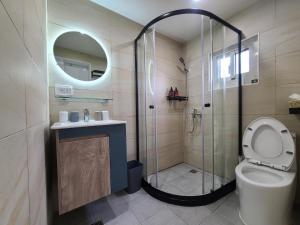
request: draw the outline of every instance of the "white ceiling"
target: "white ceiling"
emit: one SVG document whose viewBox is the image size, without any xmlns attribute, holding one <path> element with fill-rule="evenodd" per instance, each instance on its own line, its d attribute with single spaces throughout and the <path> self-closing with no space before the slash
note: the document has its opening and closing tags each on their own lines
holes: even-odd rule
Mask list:
<svg viewBox="0 0 300 225">
<path fill-rule="evenodd" d="M 153 19 L 162 14 L 173 10 L 185 8 L 197 8 L 209 11 L 224 19 L 228 19 L 242 10 L 250 6 L 260 0 L 90 0 L 96 3 L 111 10 L 140 24 L 145 25 Z M 167 21 L 158 23 L 156 27 L 157 31 L 180 42 L 185 42 L 195 37 L 199 32 L 199 18 L 196 20 L 195 16 L 184 16 L 182 15 L 177 17 L 173 17 Z"/>
</svg>

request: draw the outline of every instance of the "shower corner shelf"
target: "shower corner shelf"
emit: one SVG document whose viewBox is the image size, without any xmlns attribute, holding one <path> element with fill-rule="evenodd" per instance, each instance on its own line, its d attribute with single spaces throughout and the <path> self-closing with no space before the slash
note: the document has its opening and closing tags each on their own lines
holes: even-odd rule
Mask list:
<svg viewBox="0 0 300 225">
<path fill-rule="evenodd" d="M 300 114 L 300 108 L 289 108 L 289 114 Z"/>
<path fill-rule="evenodd" d="M 187 101 L 188 99 L 188 97 L 186 96 L 167 96 L 167 100 L 172 101 Z"/>
<path fill-rule="evenodd" d="M 73 96 L 67 97 L 59 96 L 55 96 L 55 98 L 56 98 L 63 101 L 80 101 L 85 100 L 90 102 L 107 103 L 109 103 L 107 102 L 114 100 L 111 98 L 105 98 L 89 97 L 77 97 Z"/>
</svg>

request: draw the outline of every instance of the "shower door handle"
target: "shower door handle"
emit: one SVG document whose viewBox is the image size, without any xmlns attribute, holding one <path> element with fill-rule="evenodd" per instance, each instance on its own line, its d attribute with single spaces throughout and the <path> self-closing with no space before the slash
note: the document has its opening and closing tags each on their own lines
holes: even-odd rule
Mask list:
<svg viewBox="0 0 300 225">
<path fill-rule="evenodd" d="M 154 105 L 149 105 L 149 109 L 154 109 L 155 108 Z"/>
</svg>

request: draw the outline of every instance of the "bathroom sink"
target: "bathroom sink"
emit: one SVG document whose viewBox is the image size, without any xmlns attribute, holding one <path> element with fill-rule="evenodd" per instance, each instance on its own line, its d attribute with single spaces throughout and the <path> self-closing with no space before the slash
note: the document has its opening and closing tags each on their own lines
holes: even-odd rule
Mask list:
<svg viewBox="0 0 300 225">
<path fill-rule="evenodd" d="M 90 120 L 87 122 L 86 122 L 82 120 L 81 121 L 75 122 L 69 122 L 59 123 L 61 122 L 54 123 L 51 127 L 52 130 L 65 129 L 75 128 L 84 127 L 100 126 L 111 125 L 122 124 L 126 124 L 126 121 L 112 120 L 104 120 L 102 121 Z"/>
</svg>

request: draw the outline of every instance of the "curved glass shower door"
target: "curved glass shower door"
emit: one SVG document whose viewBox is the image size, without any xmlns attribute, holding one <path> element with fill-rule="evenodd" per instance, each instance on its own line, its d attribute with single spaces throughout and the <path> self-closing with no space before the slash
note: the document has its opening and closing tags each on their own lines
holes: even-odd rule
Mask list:
<svg viewBox="0 0 300 225">
<path fill-rule="evenodd" d="M 205 192 L 214 191 L 235 180 L 235 168 L 238 163 L 239 125 L 239 88 L 238 65 L 236 65 L 238 54 L 238 35 L 234 32 L 222 24 L 210 19 L 210 29 L 209 39 L 211 43 L 210 46 L 208 61 L 209 66 L 208 71 L 208 89 L 203 88 L 203 93 L 205 97 L 205 102 L 209 102 L 209 107 L 204 107 L 204 119 L 206 123 L 204 134 L 205 151 L 204 164 L 205 171 L 208 172 L 205 182 Z"/>
<path fill-rule="evenodd" d="M 140 60 L 138 62 L 138 105 L 138 110 L 139 114 L 138 118 L 139 122 L 138 124 L 139 134 L 138 138 L 139 140 L 139 153 L 140 161 L 144 164 L 143 176 L 144 180 L 150 182 L 150 179 L 155 187 L 158 185 L 158 178 L 157 174 L 158 170 L 158 161 L 156 145 L 156 119 L 155 84 L 155 30 L 153 26 L 147 30 L 137 44 L 137 54 Z"/>
<path fill-rule="evenodd" d="M 238 163 L 240 136 L 240 120 L 241 110 L 239 103 L 241 90 L 239 57 L 241 32 L 221 19 L 205 11 L 192 9 L 190 10 L 180 10 L 165 14 L 165 18 L 160 17 L 150 23 L 141 33 L 135 41 L 136 60 L 137 104 L 137 126 L 138 160 L 144 165 L 143 176 L 144 187 L 147 192 L 161 200 L 171 203 L 183 205 L 203 205 L 214 201 L 235 189 L 235 167 Z M 194 33 L 192 38 L 181 32 L 184 38 L 177 40 L 156 31 L 163 31 L 169 24 L 176 25 L 183 18 L 196 24 L 198 29 Z M 171 87 L 178 89 L 177 94 L 170 91 Z"/>
</svg>

